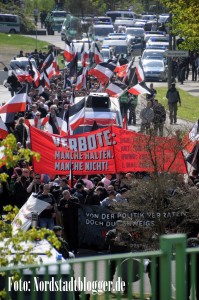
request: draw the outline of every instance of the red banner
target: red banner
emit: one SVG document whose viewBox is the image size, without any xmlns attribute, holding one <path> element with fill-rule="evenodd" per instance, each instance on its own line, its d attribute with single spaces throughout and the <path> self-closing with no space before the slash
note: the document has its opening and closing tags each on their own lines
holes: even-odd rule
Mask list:
<svg viewBox="0 0 199 300">
<path fill-rule="evenodd" d="M 113 131 L 115 135 L 114 139 L 115 141 L 114 151 L 116 168 L 117 172 L 140 172 L 145 171 L 152 172 L 156 171 L 160 172 L 164 172 L 179 173 L 183 174 L 187 173 L 186 165 L 180 144 L 176 137 L 169 138 L 167 137 L 161 137 L 145 135 L 128 130 L 125 130 L 114 126 Z"/>
<path fill-rule="evenodd" d="M 127 172 L 146 171 L 153 172 L 156 170 L 160 172 L 167 171 L 165 172 L 186 173 L 187 171 L 186 166 L 182 152 L 179 147 L 177 139 L 163 138 L 151 136 L 147 136 L 113 126 L 82 134 L 63 137 L 42 131 L 34 127 L 30 127 L 32 150 L 40 153 L 41 157 L 40 162 L 34 161 L 34 170 L 38 173 L 65 175 L 70 173 L 70 166 L 72 162 L 73 174 L 78 175 L 89 174 L 113 174 L 121 172 Z"/>
<path fill-rule="evenodd" d="M 115 163 L 113 149 L 112 127 L 108 127 L 105 129 L 94 131 L 87 133 L 63 137 L 41 131 L 33 127 L 30 130 L 31 136 L 32 150 L 41 154 L 41 158 L 39 162 L 34 161 L 34 170 L 39 173 L 54 174 L 64 175 L 65 174 L 69 174 L 70 170 L 70 163 L 72 163 L 73 174 L 83 175 L 84 174 L 98 174 L 115 173 Z"/>
</svg>

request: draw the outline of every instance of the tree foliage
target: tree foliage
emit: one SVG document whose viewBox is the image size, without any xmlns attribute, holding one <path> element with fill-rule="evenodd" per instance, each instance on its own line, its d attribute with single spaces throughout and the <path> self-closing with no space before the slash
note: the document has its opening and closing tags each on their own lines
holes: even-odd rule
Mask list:
<svg viewBox="0 0 199 300">
<path fill-rule="evenodd" d="M 16 139 L 13 134 L 9 134 L 4 140 L 0 142 L 0 144 L 1 154 L 2 158 L 0 158 L 0 166 L 4 166 L 8 169 L 16 166 L 19 161 L 23 159 L 29 162 L 33 156 L 34 157 L 39 161 L 40 157 L 41 156 L 37 153 L 28 149 L 20 148 L 19 150 L 17 144 Z M 0 174 L 0 180 L 5 181 L 7 177 L 5 172 Z"/>
<path fill-rule="evenodd" d="M 198 50 L 199 48 L 199 33 L 198 35 L 199 29 L 199 4 L 198 0 L 162 0 L 168 8 L 173 17 L 173 32 L 174 34 L 179 36 L 180 37 L 185 38 L 185 42 L 181 45 L 181 48 L 189 50 Z"/>
<path fill-rule="evenodd" d="M 12 236 L 12 227 L 11 223 L 17 214 L 19 208 L 10 206 L 4 207 L 4 214 L 0 218 L 0 243 L 4 243 L 0 247 L 0 266 L 8 266 L 9 264 L 13 265 L 13 272 L 14 280 L 19 280 L 19 274 L 14 270 L 14 266 L 21 264 L 33 264 L 35 261 L 36 255 L 31 253 L 34 244 L 30 244 L 27 249 L 24 249 L 22 245 L 23 242 L 32 242 L 46 238 L 52 245 L 58 249 L 60 247 L 60 243 L 56 237 L 53 231 L 46 229 L 42 229 L 38 230 L 34 228 L 26 232 L 19 229 L 16 235 Z M 8 169 L 16 166 L 18 162 L 22 159 L 29 161 L 34 157 L 39 160 L 40 156 L 39 154 L 28 149 L 17 149 L 17 144 L 16 139 L 13 134 L 9 134 L 6 139 L 0 142 L 1 155 L 2 157 L 0 160 L 0 167 L 2 165 Z M 4 182 L 7 178 L 6 172 L 0 174 L 0 180 Z M 6 297 L 5 289 L 4 291 L 0 291 L 0 299 Z M 51 256 L 50 249 L 45 255 Z M 15 254 L 12 253 L 14 249 Z M 0 276 L 4 274 L 0 274 Z"/>
</svg>

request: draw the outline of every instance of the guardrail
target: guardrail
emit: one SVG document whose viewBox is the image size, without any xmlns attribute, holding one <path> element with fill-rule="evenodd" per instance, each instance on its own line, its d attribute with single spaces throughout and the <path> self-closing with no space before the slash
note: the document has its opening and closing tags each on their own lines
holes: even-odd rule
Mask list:
<svg viewBox="0 0 199 300">
<path fill-rule="evenodd" d="M 197 267 L 197 249 L 186 249 L 186 236 L 183 234 L 165 235 L 160 237 L 160 250 L 140 253 L 134 253 L 96 256 L 73 259 L 55 264 L 35 266 L 21 266 L 0 268 L 0 272 L 4 272 L 4 277 L 0 278 L 0 290 L 3 286 L 7 292 L 5 299 L 22 300 L 47 300 L 51 299 L 56 300 L 76 299 L 80 296 L 81 299 L 106 300 L 115 298 L 118 299 L 131 299 L 138 298 L 143 300 L 149 297 L 153 300 L 169 300 L 173 298 L 177 300 L 183 300 L 188 299 L 187 294 L 187 285 L 197 289 L 196 279 Z M 112 266 L 116 262 L 117 269 L 113 280 L 110 266 Z M 12 277 L 14 273 L 14 269 L 18 272 L 20 280 L 13 282 Z M 192 288 L 191 300 L 195 299 L 195 292 Z M 175 285 L 175 290 L 172 296 L 172 286 Z M 146 267 L 146 260 L 150 260 L 150 264 Z"/>
</svg>

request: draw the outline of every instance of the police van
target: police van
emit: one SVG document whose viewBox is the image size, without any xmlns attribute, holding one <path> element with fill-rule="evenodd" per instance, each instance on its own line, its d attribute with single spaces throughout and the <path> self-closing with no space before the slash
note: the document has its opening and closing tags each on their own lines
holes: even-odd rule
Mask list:
<svg viewBox="0 0 199 300">
<path fill-rule="evenodd" d="M 20 33 L 20 17 L 18 15 L 8 14 L 2 14 L 1 12 L 0 17 L 0 32 L 3 33 L 8 33 L 13 34 Z"/>
<path fill-rule="evenodd" d="M 108 11 L 106 12 L 106 16 L 111 17 L 111 18 L 113 22 L 117 19 L 115 18 L 128 18 L 135 19 L 133 18 L 141 19 L 142 16 L 137 14 L 134 12 L 130 10 L 118 10 L 116 11 Z"/>
</svg>

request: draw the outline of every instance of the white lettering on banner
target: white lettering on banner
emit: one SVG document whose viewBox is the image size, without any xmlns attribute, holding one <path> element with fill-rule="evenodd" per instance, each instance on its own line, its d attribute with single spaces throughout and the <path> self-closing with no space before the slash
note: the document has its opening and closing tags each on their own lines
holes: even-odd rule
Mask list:
<svg viewBox="0 0 199 300">
<path fill-rule="evenodd" d="M 175 217 L 179 217 L 186 216 L 186 213 L 181 211 L 173 211 L 171 212 L 161 212 L 163 213 L 157 212 L 156 213 L 150 212 L 119 212 L 113 213 L 107 212 L 109 213 L 103 212 L 99 213 L 93 212 L 86 212 L 85 224 L 88 225 L 102 226 L 109 227 L 113 227 L 115 226 L 115 222 L 119 219 L 123 219 L 126 226 L 141 227 L 153 227 L 156 225 L 155 220 L 156 217 L 160 218 L 161 216 L 165 219 Z"/>
<path fill-rule="evenodd" d="M 86 162 L 85 165 L 85 170 L 88 171 L 95 171 L 108 170 L 108 162 Z"/>
<path fill-rule="evenodd" d="M 70 169 L 70 162 L 55 162 L 55 170 L 64 171 L 69 171 Z M 72 169 L 76 171 L 82 171 L 83 169 L 83 162 L 74 162 L 76 163 L 72 163 Z"/>
<path fill-rule="evenodd" d="M 70 148 L 69 149 L 69 150 L 76 151 L 83 151 L 94 150 L 98 148 L 98 143 L 100 147 L 105 147 L 110 146 L 114 144 L 115 146 L 116 142 L 115 141 L 113 142 L 110 140 L 114 137 L 111 134 L 110 130 L 103 130 L 105 131 L 99 133 L 86 136 L 79 137 L 77 138 L 71 137 L 65 138 L 52 136 L 53 143 L 54 143 L 56 147 Z"/>
<path fill-rule="evenodd" d="M 59 151 L 55 151 L 55 159 L 60 160 L 66 160 L 64 159 L 73 160 L 82 160 L 83 158 L 83 154 L 84 153 L 75 151 L 73 152 L 67 152 Z"/>
</svg>

